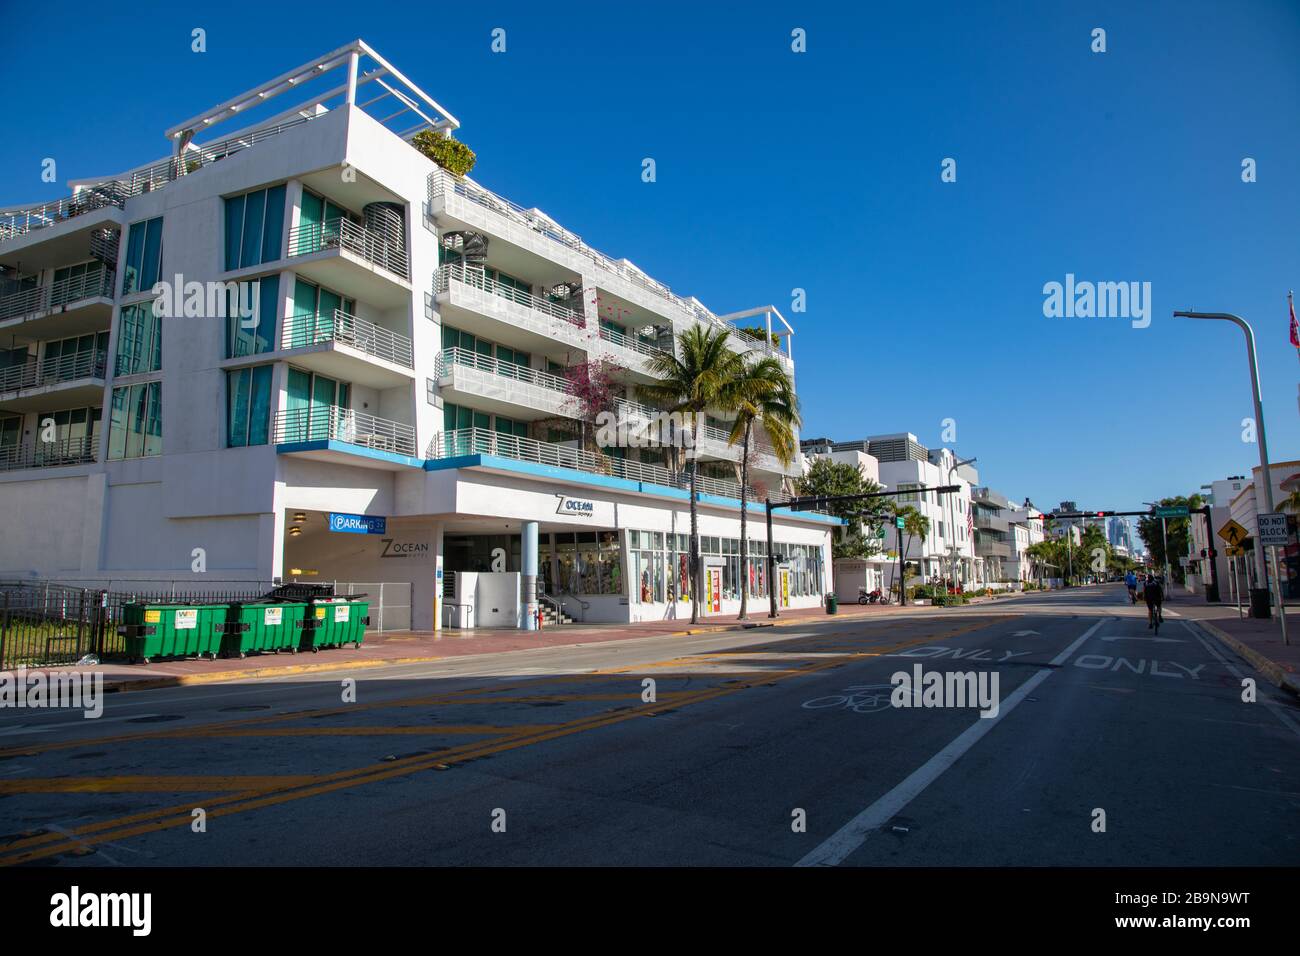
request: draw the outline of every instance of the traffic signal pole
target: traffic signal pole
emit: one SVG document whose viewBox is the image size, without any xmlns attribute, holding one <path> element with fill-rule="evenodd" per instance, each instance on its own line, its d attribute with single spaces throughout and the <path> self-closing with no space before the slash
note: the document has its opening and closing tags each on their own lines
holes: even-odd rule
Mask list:
<svg viewBox="0 0 1300 956">
<path fill-rule="evenodd" d="M 772 519 L 773 512 L 780 508 L 787 508 L 792 511 L 822 509 L 834 504 L 909 494 L 921 494 L 931 490 L 942 496 L 960 490 L 960 485 L 945 485 L 931 488 L 927 487 L 859 494 L 828 496 L 802 496 L 790 498 L 784 501 L 774 502 L 769 498 L 765 499 L 768 560 L 769 618 L 778 618 L 778 613 L 775 581 L 776 559 Z M 905 584 L 900 577 L 900 604 L 906 604 Z M 898 531 L 900 572 L 904 566 L 901 545 L 901 527 Z"/>
</svg>

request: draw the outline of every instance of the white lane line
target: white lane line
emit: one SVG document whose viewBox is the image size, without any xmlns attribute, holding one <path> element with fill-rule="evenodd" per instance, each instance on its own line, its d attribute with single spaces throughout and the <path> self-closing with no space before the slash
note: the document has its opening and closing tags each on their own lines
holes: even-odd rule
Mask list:
<svg viewBox="0 0 1300 956">
<path fill-rule="evenodd" d="M 797 862 L 795 866 L 836 866 L 861 847 L 871 832 L 885 824 L 937 779 L 1012 711 L 1033 690 L 1044 681 L 1099 629 L 1109 621 L 1103 618 L 1093 625 L 1051 661 L 1051 667 L 1038 670 L 1001 703 L 998 715 L 992 718 L 980 718 L 918 769 L 864 810 Z"/>
<path fill-rule="evenodd" d="M 1244 674 L 1236 667 L 1234 663 L 1222 654 L 1218 647 L 1199 632 L 1199 627 L 1194 629 L 1189 621 L 1182 621 L 1183 626 L 1189 630 L 1211 654 L 1229 669 L 1238 680 L 1244 679 Z M 1274 716 L 1300 738 L 1300 725 L 1288 714 L 1268 697 L 1261 694 L 1256 699 L 1265 705 Z"/>
</svg>

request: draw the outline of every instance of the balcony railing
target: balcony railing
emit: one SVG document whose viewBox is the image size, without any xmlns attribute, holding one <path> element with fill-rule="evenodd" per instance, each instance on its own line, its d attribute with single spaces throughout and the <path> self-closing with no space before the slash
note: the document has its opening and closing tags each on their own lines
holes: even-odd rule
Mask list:
<svg viewBox="0 0 1300 956">
<path fill-rule="evenodd" d="M 599 332 L 600 338 L 618 347 L 629 350 L 650 358 L 666 354 L 665 350 L 651 343 L 639 336 L 632 336 L 615 329 L 612 329 L 602 326 Z"/>
<path fill-rule="evenodd" d="M 272 426 L 272 441 L 277 444 L 323 440 L 332 440 L 408 456 L 416 455 L 415 432 L 410 425 L 331 405 L 279 411 L 274 416 Z"/>
<path fill-rule="evenodd" d="M 296 117 L 275 125 L 264 127 L 218 142 L 200 146 L 190 145 L 183 156 L 167 158 L 149 166 L 83 188 L 70 197 L 27 208 L 0 212 L 0 240 L 52 225 L 91 211 L 109 206 L 124 207 L 127 198 L 156 190 L 185 175 L 194 173 L 203 167 L 316 118 L 311 115 Z"/>
<path fill-rule="evenodd" d="M 0 445 L 0 471 L 16 470 L 26 468 L 90 463 L 96 460 L 98 442 L 96 435 L 23 445 Z"/>
<path fill-rule="evenodd" d="M 102 265 L 97 269 L 84 274 L 60 280 L 49 285 L 42 285 L 0 297 L 0 320 L 38 313 L 86 299 L 101 297 L 112 298 L 114 293 L 114 270 Z"/>
<path fill-rule="evenodd" d="M 585 328 L 585 318 L 583 314 L 564 305 L 497 281 L 487 276 L 483 270 L 457 263 L 448 263 L 439 267 L 434 277 L 434 293 L 439 294 L 448 291 L 450 281 L 459 282 L 563 321 L 579 328 Z"/>
<path fill-rule="evenodd" d="M 337 308 L 332 314 L 303 313 L 286 318 L 282 338 L 282 349 L 292 349 L 332 342 L 348 346 L 380 359 L 408 368 L 413 368 L 413 352 L 411 339 L 352 315 Z"/>
<path fill-rule="evenodd" d="M 107 358 L 107 351 L 99 350 L 45 359 L 40 362 L 29 362 L 0 370 L 0 392 L 50 385 L 86 378 L 104 378 Z"/>
<path fill-rule="evenodd" d="M 455 347 L 442 350 L 437 357 L 435 374 L 440 379 L 449 374 L 453 366 L 472 368 L 508 379 L 524 383 L 567 395 L 573 395 L 575 390 L 573 383 L 567 378 L 514 363 L 499 360 L 491 356 L 483 355 L 468 349 Z"/>
<path fill-rule="evenodd" d="M 58 224 L 84 214 L 108 207 L 124 208 L 128 192 L 122 183 L 106 182 L 93 187 L 78 190 L 72 196 L 30 207 L 0 212 L 0 240 L 22 235 L 35 230 Z"/>
<path fill-rule="evenodd" d="M 289 256 L 306 255 L 328 249 L 345 249 L 373 264 L 405 279 L 409 279 L 408 257 L 404 247 L 383 234 L 369 230 L 348 219 L 337 218 L 323 222 L 297 226 L 289 232 Z"/>
<path fill-rule="evenodd" d="M 431 203 L 435 197 L 453 195 L 467 200 L 504 217 L 591 260 L 595 265 L 654 295 L 675 306 L 689 317 L 711 325 L 728 327 L 702 305 L 673 293 L 669 287 L 650 278 L 640 271 L 589 246 L 578 236 L 546 218 L 467 180 L 457 178 L 441 169 L 436 169 L 429 175 L 428 196 Z"/>
</svg>

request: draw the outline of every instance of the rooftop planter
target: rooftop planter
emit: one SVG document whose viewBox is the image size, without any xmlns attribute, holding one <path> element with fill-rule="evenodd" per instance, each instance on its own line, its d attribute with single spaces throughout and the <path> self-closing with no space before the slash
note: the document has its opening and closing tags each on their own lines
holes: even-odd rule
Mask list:
<svg viewBox="0 0 1300 956">
<path fill-rule="evenodd" d="M 463 177 L 471 171 L 476 162 L 476 155 L 468 146 L 452 137 L 433 130 L 425 130 L 412 137 L 411 144 L 421 153 L 456 177 Z"/>
</svg>

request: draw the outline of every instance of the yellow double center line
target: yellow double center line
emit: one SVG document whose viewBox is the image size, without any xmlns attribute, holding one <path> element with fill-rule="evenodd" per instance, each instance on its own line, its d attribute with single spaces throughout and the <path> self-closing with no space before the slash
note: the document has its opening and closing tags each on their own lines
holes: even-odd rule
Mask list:
<svg viewBox="0 0 1300 956">
<path fill-rule="evenodd" d="M 513 732 L 485 741 L 479 741 L 432 754 L 421 754 L 318 776 L 305 785 L 299 778 L 281 779 L 276 783 L 205 801 L 207 818 L 230 815 L 453 765 L 479 758 L 711 700 L 762 684 L 769 684 L 843 665 L 846 660 L 882 656 L 914 646 L 949 638 L 1011 619 L 1007 616 L 984 620 L 937 635 L 931 634 L 872 650 L 850 653 L 792 672 L 765 674 L 751 682 L 731 684 L 676 696 L 656 703 L 624 707 L 557 725 L 541 731 Z M 59 832 L 52 831 L 15 841 L 0 851 L 0 867 L 19 864 L 191 823 L 194 805 L 188 804 L 147 811 Z M 321 713 L 354 712 L 355 705 Z M 437 695 L 428 701 L 453 695 Z"/>
</svg>

